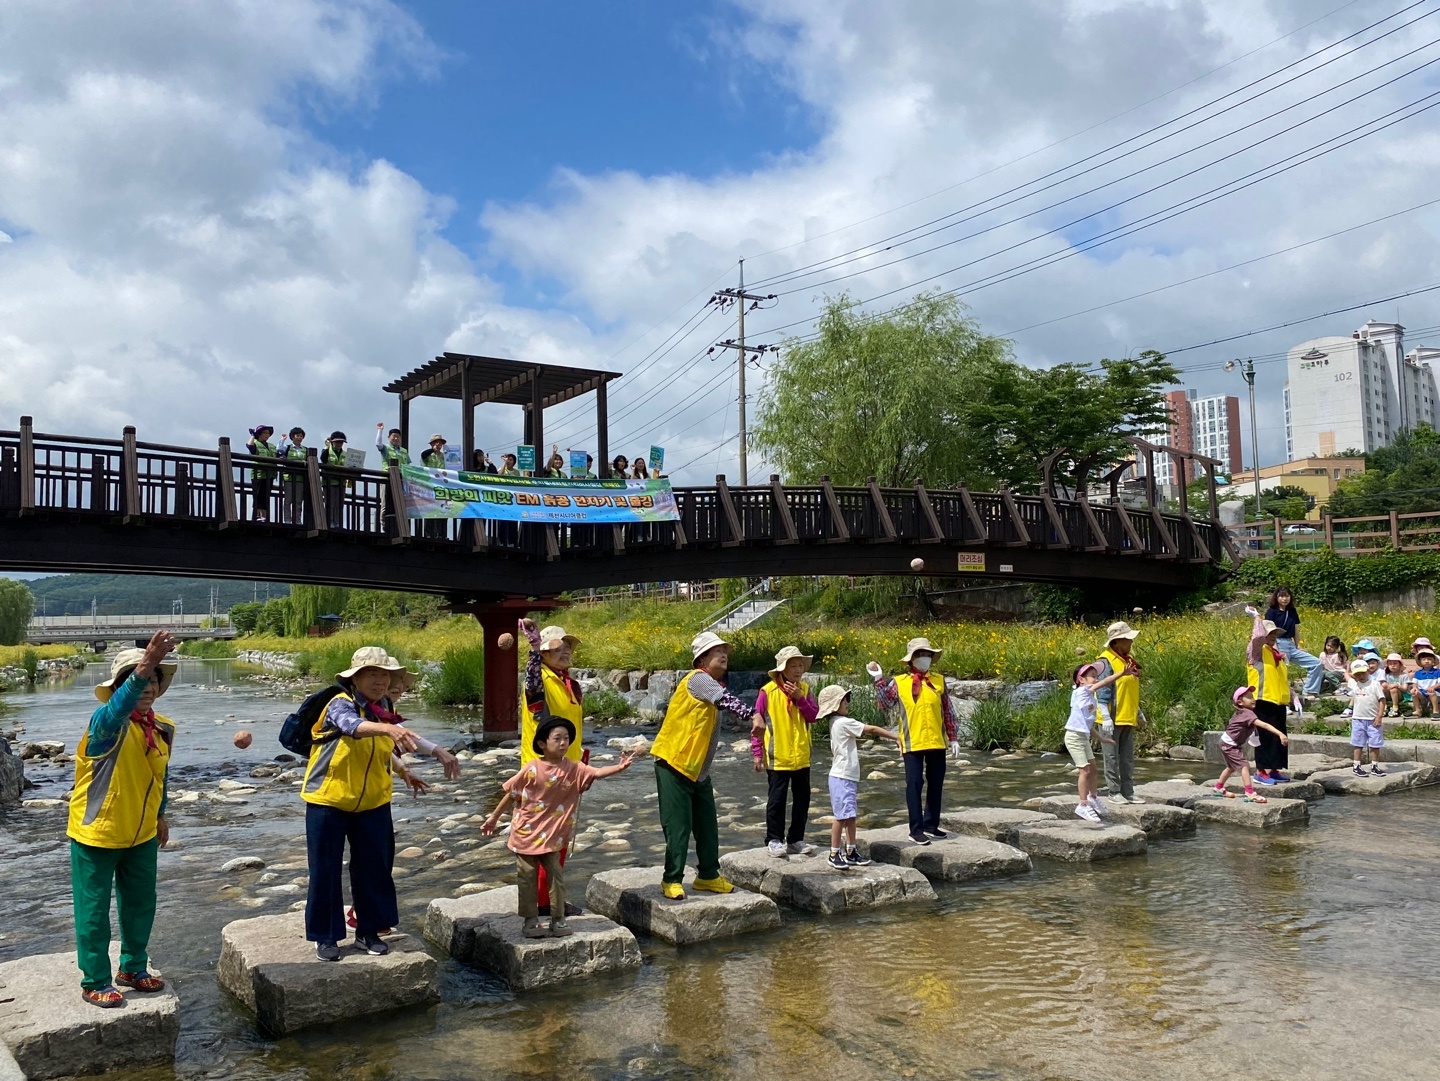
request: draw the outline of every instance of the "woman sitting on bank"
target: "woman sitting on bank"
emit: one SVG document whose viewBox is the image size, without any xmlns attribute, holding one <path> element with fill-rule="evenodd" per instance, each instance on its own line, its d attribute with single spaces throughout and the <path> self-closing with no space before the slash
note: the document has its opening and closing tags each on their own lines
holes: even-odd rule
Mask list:
<svg viewBox="0 0 1440 1081">
<path fill-rule="evenodd" d="M 407 729 L 386 705 L 393 675 L 405 670 L 380 647 L 362 647 L 353 654 L 350 668 L 337 674 L 340 691 L 327 703 L 311 730 L 312 745 L 301 794 L 305 802 L 309 884 L 305 914 L 307 940 L 315 942 L 320 960 L 340 961 L 339 943 L 347 936 L 341 877 L 346 841 L 350 847 L 349 873 L 356 923 L 355 948 L 378 957 L 389 952 L 380 935 L 398 923 L 398 908 L 393 876 L 392 753 L 414 751 L 431 754 L 445 764 L 448 777 L 458 777 L 458 765 L 451 755 Z"/>
</svg>

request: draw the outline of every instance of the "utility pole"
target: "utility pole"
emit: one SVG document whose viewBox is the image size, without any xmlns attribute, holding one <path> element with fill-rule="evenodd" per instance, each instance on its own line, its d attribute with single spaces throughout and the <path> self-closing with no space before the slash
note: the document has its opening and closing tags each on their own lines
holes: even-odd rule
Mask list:
<svg viewBox="0 0 1440 1081">
<path fill-rule="evenodd" d="M 747 311 L 757 309 L 761 301 L 777 299 L 774 294 L 763 295 L 746 293 L 744 288 L 743 269 L 744 259 L 739 260 L 739 288 L 719 290 L 710 300 L 720 305 L 738 304 L 737 327 L 737 338 L 725 340 L 710 348 L 709 352 L 713 354 L 715 347 L 736 350 L 738 361 L 738 427 L 740 481 L 741 487 L 748 486 L 748 455 L 746 374 L 747 352 L 751 355 L 748 359 L 757 361 L 764 351 L 778 352 L 778 346 L 760 345 L 747 348 L 745 337 L 745 316 Z"/>
<path fill-rule="evenodd" d="M 1250 422 L 1252 441 L 1252 465 L 1254 473 L 1255 518 L 1258 522 L 1261 517 L 1261 497 L 1258 449 L 1258 433 L 1255 410 L 1255 372 L 1253 359 L 1249 358 L 1243 361 L 1236 359 L 1225 363 L 1224 370 L 1230 372 L 1238 368 L 1248 387 Z"/>
</svg>

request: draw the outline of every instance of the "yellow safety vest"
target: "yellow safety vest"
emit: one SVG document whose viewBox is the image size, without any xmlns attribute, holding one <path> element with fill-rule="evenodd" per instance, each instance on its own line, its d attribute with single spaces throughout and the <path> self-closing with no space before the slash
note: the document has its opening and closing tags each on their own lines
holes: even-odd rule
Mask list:
<svg viewBox="0 0 1440 1081">
<path fill-rule="evenodd" d="M 1134 726 L 1138 723 L 1140 696 L 1140 682 L 1138 676 L 1131 674 L 1122 675 L 1113 685 L 1113 705 L 1107 703 L 1113 723 L 1119 726 Z M 1102 678 L 1116 671 L 1123 671 L 1127 663 L 1126 659 L 1107 647 L 1098 658 L 1110 666 L 1109 671 L 1102 673 Z"/>
<path fill-rule="evenodd" d="M 1247 684 L 1255 690 L 1257 700 L 1276 704 L 1289 705 L 1291 701 L 1291 689 L 1289 684 L 1287 663 L 1282 654 L 1276 661 L 1276 652 L 1261 644 L 1261 667 L 1247 664 Z"/>
<path fill-rule="evenodd" d="M 718 710 L 715 705 L 700 700 L 690 692 L 688 685 L 696 670 L 691 671 L 680 682 L 669 703 L 659 732 L 651 748 L 651 756 L 664 762 L 692 781 L 698 780 L 709 752 L 713 734 L 718 720 Z"/>
<path fill-rule="evenodd" d="M 899 727 L 902 752 L 946 749 L 943 715 L 943 696 L 945 692 L 943 678 L 933 672 L 924 674 L 918 698 L 913 695 L 912 674 L 908 672 L 894 678 L 898 698 L 902 707 L 902 716 Z"/>
<path fill-rule="evenodd" d="M 173 721 L 155 714 L 157 737 L 155 749 L 148 749 L 141 724 L 129 719 L 106 754 L 93 757 L 87 754 L 88 730 L 77 749 L 75 781 L 70 800 L 67 835 L 85 845 L 110 849 L 130 848 L 144 843 L 156 836 L 158 815 L 175 731 Z"/>
<path fill-rule="evenodd" d="M 329 711 L 339 700 L 356 701 L 349 692 L 341 692 L 327 704 L 312 729 L 313 743 L 302 788 L 304 802 L 332 807 L 349 812 L 367 811 L 389 804 L 392 798 L 391 756 L 394 751 L 394 740 L 384 736 L 352 736 L 341 734 L 332 726 L 329 732 L 325 731 Z"/>
<path fill-rule="evenodd" d="M 762 688 L 768 698 L 763 741 L 764 760 L 766 769 L 788 771 L 808 768 L 811 763 L 811 726 L 806 723 L 797 706 L 775 682 L 771 681 Z"/>
<path fill-rule="evenodd" d="M 567 720 L 574 726 L 575 736 L 565 756 L 577 762 L 582 759 L 583 715 L 583 698 L 572 699 L 562 675 L 542 662 L 541 667 L 542 683 L 545 697 L 544 708 L 550 715 Z M 520 742 L 521 746 L 521 767 L 540 757 L 534 750 L 534 739 L 541 717 L 531 711 L 526 703 L 522 707 Z"/>
</svg>

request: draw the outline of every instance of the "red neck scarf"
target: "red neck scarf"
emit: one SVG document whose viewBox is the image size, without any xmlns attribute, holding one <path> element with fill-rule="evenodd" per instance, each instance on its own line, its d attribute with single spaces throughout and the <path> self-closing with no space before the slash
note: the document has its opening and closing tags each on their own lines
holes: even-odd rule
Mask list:
<svg viewBox="0 0 1440 1081">
<path fill-rule="evenodd" d="M 918 701 L 921 688 L 928 680 L 928 673 L 921 672 L 911 665 L 910 672 L 912 679 L 912 700 Z"/>
<path fill-rule="evenodd" d="M 153 709 L 142 712 L 137 709 L 130 716 L 131 722 L 140 725 L 145 738 L 147 751 L 153 751 L 157 749 L 156 736 L 156 719 Z"/>
</svg>

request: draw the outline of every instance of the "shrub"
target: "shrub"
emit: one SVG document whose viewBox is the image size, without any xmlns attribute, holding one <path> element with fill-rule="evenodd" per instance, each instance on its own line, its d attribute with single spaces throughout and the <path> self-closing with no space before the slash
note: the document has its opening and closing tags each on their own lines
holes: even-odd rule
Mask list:
<svg viewBox="0 0 1440 1081">
<path fill-rule="evenodd" d="M 587 717 L 592 717 L 601 722 L 611 722 L 635 716 L 637 711 L 631 702 L 620 692 L 614 688 L 607 687 L 584 696 L 584 709 Z"/>
<path fill-rule="evenodd" d="M 446 651 L 440 663 L 439 671 L 426 677 L 421 687 L 422 699 L 432 705 L 478 704 L 482 701 L 484 688 L 484 644 L 454 647 Z"/>
<path fill-rule="evenodd" d="M 1086 596 L 1083 590 L 1071 587 L 1042 585 L 1034 587 L 1031 592 L 1033 606 L 1036 616 L 1045 622 L 1054 623 L 1070 622 L 1080 617 L 1085 608 Z"/>
<path fill-rule="evenodd" d="M 1345 705 L 1341 700 L 1331 697 L 1324 697 L 1317 700 L 1313 705 L 1313 710 L 1318 720 L 1343 713 Z"/>
<path fill-rule="evenodd" d="M 1008 701 L 1002 698 L 983 700 L 971 715 L 968 724 L 971 742 L 976 749 L 984 751 L 999 747 L 1009 749 L 1015 746 L 1020 737 L 1020 727 Z"/>
<path fill-rule="evenodd" d="M 21 666 L 25 672 L 27 680 L 30 684 L 34 684 L 38 678 L 40 658 L 38 652 L 33 648 L 25 648 L 21 657 Z"/>
<path fill-rule="evenodd" d="M 257 629 L 266 602 L 255 601 L 239 603 L 231 607 L 229 613 L 231 624 L 237 633 L 242 635 L 254 633 Z"/>
<path fill-rule="evenodd" d="M 1064 687 L 1059 687 L 1014 713 L 1018 734 L 1029 747 L 1036 750 L 1057 751 L 1063 750 L 1065 725 L 1069 714 L 1069 689 Z"/>
<path fill-rule="evenodd" d="M 225 640 L 208 640 L 199 639 L 182 642 L 178 648 L 178 652 L 183 655 L 205 659 L 215 659 L 232 658 L 237 655 L 237 650 L 232 642 Z"/>
</svg>

